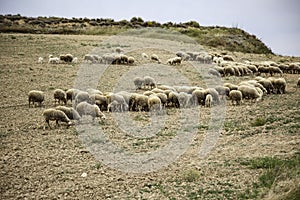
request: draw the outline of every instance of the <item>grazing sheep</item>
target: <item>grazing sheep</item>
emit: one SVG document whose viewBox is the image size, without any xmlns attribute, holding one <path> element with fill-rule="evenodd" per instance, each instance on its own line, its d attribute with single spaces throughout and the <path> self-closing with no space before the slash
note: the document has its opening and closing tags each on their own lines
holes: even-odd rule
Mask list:
<svg viewBox="0 0 300 200">
<path fill-rule="evenodd" d="M 106 118 L 106 116 L 102 113 L 97 105 L 92 105 L 86 102 L 83 102 L 79 103 L 76 107 L 77 112 L 78 112 L 81 117 L 84 115 L 88 115 L 92 116 L 93 121 L 96 117 L 100 117 L 100 118 L 103 122 Z"/>
<path fill-rule="evenodd" d="M 76 63 L 74 64 L 78 63 L 78 58 L 76 57 L 74 57 L 72 61 L 72 63 Z"/>
<path fill-rule="evenodd" d="M 272 81 L 274 88 L 277 92 L 277 94 L 285 94 L 286 90 L 286 80 L 283 78 L 276 78 L 278 79 L 273 79 Z"/>
<path fill-rule="evenodd" d="M 201 90 L 197 89 L 193 91 L 192 96 L 193 102 L 195 106 L 200 105 L 205 105 L 205 102 L 206 94 L 205 90 Z"/>
<path fill-rule="evenodd" d="M 274 87 L 272 83 L 269 79 L 265 79 L 263 78 L 260 80 L 258 80 L 258 84 L 259 83 L 267 90 L 267 94 L 270 94 L 272 91 L 273 93 Z"/>
<path fill-rule="evenodd" d="M 178 98 L 178 93 L 173 91 L 171 91 L 168 95 L 168 104 L 169 104 L 174 107 L 179 108 L 180 108 L 180 104 Z"/>
<path fill-rule="evenodd" d="M 73 55 L 69 54 L 64 54 L 66 55 L 61 55 L 59 56 L 59 60 L 69 63 L 71 63 L 73 60 Z"/>
<path fill-rule="evenodd" d="M 135 77 L 133 81 L 136 88 L 136 90 L 141 89 L 142 89 L 142 87 L 144 84 L 144 79 L 140 77 L 136 77 L 136 79 Z"/>
<path fill-rule="evenodd" d="M 247 68 L 251 70 L 252 72 L 252 74 L 256 74 L 258 71 L 257 67 L 254 65 L 247 65 Z"/>
<path fill-rule="evenodd" d="M 55 105 L 57 101 L 58 104 L 60 104 L 61 100 L 65 105 L 67 102 L 67 97 L 66 92 L 61 89 L 55 89 L 54 92 L 53 96 L 55 101 Z"/>
<path fill-rule="evenodd" d="M 212 68 L 211 68 L 208 70 L 208 74 L 214 76 L 220 77 L 221 75 L 216 69 Z"/>
<path fill-rule="evenodd" d="M 163 108 L 165 108 L 166 103 L 167 105 L 168 98 L 166 94 L 162 93 L 156 93 L 156 97 L 157 96 L 160 98 L 161 102 Z"/>
<path fill-rule="evenodd" d="M 50 122 L 49 124 L 50 119 L 52 121 L 56 121 L 56 125 L 58 126 L 59 124 L 58 122 L 60 121 L 65 122 L 67 123 L 67 127 L 68 126 L 72 125 L 72 123 L 65 113 L 63 111 L 54 109 L 52 108 L 48 108 L 50 109 L 47 109 L 43 111 L 43 115 L 45 119 L 45 121 L 48 125 L 51 130 Z M 45 130 L 45 125 L 44 128 Z"/>
<path fill-rule="evenodd" d="M 42 64 L 43 63 L 43 59 L 44 58 L 40 57 L 38 59 L 38 64 Z"/>
<path fill-rule="evenodd" d="M 211 95 L 213 99 L 213 103 L 219 104 L 220 103 L 220 99 L 219 94 L 215 88 L 208 88 L 205 90 L 204 91 L 206 95 L 210 94 Z"/>
<path fill-rule="evenodd" d="M 128 64 L 133 64 L 135 61 L 134 57 L 130 56 L 128 58 Z"/>
<path fill-rule="evenodd" d="M 232 104 L 233 106 L 235 101 L 236 103 L 236 105 L 240 105 L 240 104 L 242 100 L 242 95 L 241 91 L 237 90 L 233 90 L 229 92 L 229 98 L 232 102 Z"/>
<path fill-rule="evenodd" d="M 145 89 L 146 87 L 151 89 L 156 87 L 156 84 L 155 79 L 149 76 L 146 76 L 142 79 L 144 79 L 144 85 Z"/>
<path fill-rule="evenodd" d="M 160 98 L 157 96 L 155 95 L 157 94 L 152 94 L 154 95 L 150 95 L 148 98 L 148 102 L 149 110 L 152 111 L 160 111 L 162 110 L 162 106 Z"/>
<path fill-rule="evenodd" d="M 205 106 L 207 107 L 211 107 L 212 106 L 213 98 L 211 94 L 207 94 L 205 100 Z"/>
<path fill-rule="evenodd" d="M 118 53 L 124 52 L 122 51 L 124 50 L 120 47 L 118 47 L 114 50 Z"/>
<path fill-rule="evenodd" d="M 81 118 L 79 114 L 75 109 L 71 107 L 62 106 L 58 106 L 54 109 L 58 110 L 63 111 L 67 116 L 70 120 L 80 120 L 80 118 Z"/>
<path fill-rule="evenodd" d="M 223 58 L 224 61 L 234 61 L 234 58 L 233 57 L 228 55 L 224 55 Z"/>
<path fill-rule="evenodd" d="M 222 76 L 224 76 L 225 72 L 223 67 L 216 66 L 212 69 L 214 69 Z"/>
<path fill-rule="evenodd" d="M 186 53 L 182 51 L 178 51 L 177 53 L 176 51 L 176 56 L 183 58 L 181 59 L 184 60 L 189 60 L 190 58 L 190 56 Z"/>
<path fill-rule="evenodd" d="M 109 104 L 108 104 L 107 109 L 108 113 L 109 111 L 114 112 L 121 112 L 121 107 L 120 103 L 115 100 L 113 101 Z"/>
<path fill-rule="evenodd" d="M 253 99 L 257 101 L 256 102 L 260 101 L 262 98 L 262 94 L 259 93 L 257 89 L 253 86 L 247 85 L 240 85 L 238 88 L 239 91 L 241 91 L 243 98 L 247 98 L 251 100 Z"/>
<path fill-rule="evenodd" d="M 39 106 L 41 106 L 43 101 L 44 101 L 45 96 L 44 93 L 44 92 L 37 90 L 31 90 L 28 94 L 29 108 L 32 101 L 32 103 L 34 107 L 34 103 L 37 102 L 39 103 Z"/>
<path fill-rule="evenodd" d="M 101 111 L 107 110 L 108 103 L 107 102 L 107 97 L 103 95 L 96 94 L 91 96 L 90 95 L 90 100 L 92 103 L 94 99 L 94 103 L 99 107 Z"/>
<path fill-rule="evenodd" d="M 131 95 L 129 103 L 129 109 L 132 111 L 149 111 L 148 98 L 148 96 L 140 94 L 135 93 Z"/>
<path fill-rule="evenodd" d="M 224 66 L 224 76 L 229 76 L 227 75 L 231 76 L 234 76 L 235 75 L 235 71 L 233 67 L 226 66 L 225 68 Z"/>
<path fill-rule="evenodd" d="M 59 58 L 57 57 L 50 57 L 48 61 L 48 63 L 53 64 L 59 64 Z"/>
<path fill-rule="evenodd" d="M 227 87 L 222 86 L 218 86 L 216 87 L 215 88 L 215 89 L 218 93 L 222 100 L 224 100 L 226 96 L 229 96 L 230 89 Z"/>
<path fill-rule="evenodd" d="M 226 87 L 227 87 L 231 90 L 229 91 L 233 90 L 237 90 L 238 89 L 238 85 L 237 85 L 230 83 L 224 83 L 223 86 Z"/>
<path fill-rule="evenodd" d="M 90 99 L 89 96 L 88 92 L 83 91 L 79 91 L 75 97 L 75 105 L 76 105 L 82 102 L 89 102 Z"/>
<path fill-rule="evenodd" d="M 258 69 L 258 73 L 260 76 L 263 72 L 266 76 L 269 72 L 269 67 L 263 66 L 259 66 Z"/>
<path fill-rule="evenodd" d="M 72 100 L 74 100 L 76 96 L 80 91 L 80 90 L 73 88 L 69 89 L 66 91 L 66 96 L 67 102 L 69 99 L 72 103 Z"/>
<path fill-rule="evenodd" d="M 147 59 L 150 57 L 145 53 L 143 53 L 141 54 L 142 58 Z"/>
<path fill-rule="evenodd" d="M 167 63 L 171 65 L 178 65 L 176 64 L 180 65 L 182 60 L 182 58 L 177 56 L 177 57 L 172 58 L 168 59 Z"/>
<path fill-rule="evenodd" d="M 282 77 L 283 73 L 282 70 L 278 67 L 274 66 L 270 66 L 269 68 L 269 72 L 272 77 L 273 74 L 277 74 L 276 73 L 281 75 Z"/>
<path fill-rule="evenodd" d="M 128 110 L 128 105 L 125 100 L 125 99 L 122 95 L 118 94 L 112 94 L 114 93 L 106 95 L 108 104 L 109 104 L 114 101 L 117 101 L 120 105 L 120 111 L 123 112 L 127 110 Z"/>
<path fill-rule="evenodd" d="M 151 57 L 150 57 L 152 61 L 157 61 L 158 63 L 162 63 L 161 62 L 159 58 L 156 54 L 152 54 Z"/>
<path fill-rule="evenodd" d="M 192 99 L 192 95 L 190 94 L 188 94 L 184 92 L 180 92 L 178 95 L 178 99 L 180 106 L 180 108 L 187 108 L 193 105 Z"/>
</svg>

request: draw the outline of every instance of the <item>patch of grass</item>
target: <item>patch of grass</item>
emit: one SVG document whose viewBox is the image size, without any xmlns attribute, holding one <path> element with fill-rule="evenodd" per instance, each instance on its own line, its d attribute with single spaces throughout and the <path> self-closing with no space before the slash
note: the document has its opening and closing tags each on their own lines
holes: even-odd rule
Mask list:
<svg viewBox="0 0 300 200">
<path fill-rule="evenodd" d="M 274 157 L 265 157 L 252 159 L 245 161 L 241 161 L 240 164 L 244 165 L 249 166 L 250 169 L 264 169 L 263 173 L 259 176 L 258 181 L 253 183 L 252 188 L 248 188 L 243 192 L 238 195 L 239 199 L 258 198 L 259 192 L 262 197 L 268 190 L 274 188 L 279 182 L 284 181 L 288 181 L 296 183 L 300 176 L 300 154 L 298 153 L 291 158 L 286 159 L 282 159 Z M 283 199 L 291 199 L 295 197 L 295 195 L 299 194 L 299 187 L 297 187 L 288 193 L 292 196 Z M 282 195 L 281 193 L 277 195 Z"/>
<path fill-rule="evenodd" d="M 188 182 L 193 182 L 199 179 L 200 175 L 200 172 L 199 171 L 194 169 L 190 169 L 190 170 L 185 171 L 183 175 L 183 179 Z"/>
<path fill-rule="evenodd" d="M 261 117 L 259 117 L 255 118 L 251 123 L 251 126 L 255 127 L 260 126 L 262 126 L 266 124 L 267 122 L 267 120 L 266 119 Z"/>
</svg>

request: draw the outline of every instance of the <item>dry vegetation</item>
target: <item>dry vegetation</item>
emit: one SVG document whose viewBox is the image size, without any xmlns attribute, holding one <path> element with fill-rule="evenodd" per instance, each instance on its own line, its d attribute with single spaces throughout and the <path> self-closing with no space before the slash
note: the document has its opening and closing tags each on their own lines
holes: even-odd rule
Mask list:
<svg viewBox="0 0 300 200">
<path fill-rule="evenodd" d="M 57 88 L 67 89 L 73 86 L 80 64 L 37 64 L 37 58 L 41 56 L 47 58 L 49 54 L 71 53 L 82 61 L 83 56 L 99 45 L 107 37 L 101 36 L 73 35 L 62 35 L 0 34 L 1 49 L 0 78 L 1 91 L 0 108 L 2 115 L 0 122 L 0 142 L 1 165 L 0 199 L 7 199 L 171 199 L 260 199 L 264 197 L 272 199 L 290 199 L 299 197 L 300 178 L 299 173 L 300 125 L 300 89 L 296 90 L 296 84 L 299 74 L 283 74 L 287 81 L 287 94 L 265 96 L 262 102 L 255 104 L 245 101 L 241 106 L 233 107 L 228 101 L 226 107 L 226 118 L 216 145 L 207 157 L 199 159 L 198 153 L 207 130 L 211 113 L 209 108 L 200 108 L 201 114 L 199 124 L 195 124 L 197 131 L 188 150 L 178 160 L 166 167 L 157 171 L 145 174 L 126 173 L 112 169 L 93 157 L 79 139 L 79 134 L 74 127 L 67 129 L 63 126 L 52 130 L 43 130 L 42 108 L 28 108 L 27 92 L 33 89 L 43 90 L 46 95 L 45 108 L 53 107 L 53 90 Z M 117 128 L 112 113 L 106 113 L 108 121 L 101 125 L 107 135 L 111 140 L 125 149 L 135 152 L 145 152 L 161 148 L 176 135 L 178 109 L 169 109 L 166 128 L 154 137 L 146 139 L 138 139 L 127 135 Z M 111 91 L 115 82 L 119 79 L 120 75 L 137 66 L 121 66 L 115 65 L 108 68 L 97 88 L 105 92 Z M 242 60 L 251 60 L 255 61 L 272 60 L 279 62 L 299 62 L 300 58 L 283 57 L 274 55 L 234 53 L 229 53 Z M 187 63 L 174 68 L 188 77 L 193 84 L 201 84 L 201 80 Z M 149 113 L 129 113 L 137 123 L 144 124 L 149 122 Z M 236 83 L 251 77 L 227 77 L 222 81 Z M 165 62 L 172 54 L 161 51 L 157 52 Z M 132 52 L 137 59 L 141 52 Z M 114 50 L 108 43 L 104 48 Z M 81 177 L 82 173 L 87 173 L 87 177 Z M 149 49 L 149 54 L 156 51 Z"/>
</svg>

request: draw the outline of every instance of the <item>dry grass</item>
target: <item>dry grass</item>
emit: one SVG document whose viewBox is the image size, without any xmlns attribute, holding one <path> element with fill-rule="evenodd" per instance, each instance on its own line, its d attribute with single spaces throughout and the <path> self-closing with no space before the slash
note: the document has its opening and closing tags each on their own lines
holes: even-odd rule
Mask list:
<svg viewBox="0 0 300 200">
<path fill-rule="evenodd" d="M 1 181 L 0 186 L 0 199 L 39 199 L 43 198 L 48 199 L 60 198 L 73 199 L 193 199 L 237 199 L 253 189 L 253 184 L 259 182 L 261 175 L 265 174 L 265 169 L 259 168 L 253 169 L 240 162 L 265 157 L 277 158 L 281 160 L 293 157 L 300 149 L 299 125 L 300 119 L 299 104 L 300 90 L 296 90 L 296 81 L 299 75 L 287 74 L 283 75 L 287 80 L 287 94 L 266 96 L 262 102 L 255 104 L 246 101 L 240 106 L 232 106 L 228 101 L 226 105 L 226 117 L 221 134 L 216 145 L 207 157 L 199 158 L 198 153 L 208 128 L 212 110 L 208 108 L 201 108 L 199 124 L 195 124 L 197 131 L 188 150 L 172 164 L 158 171 L 145 174 L 135 174 L 122 172 L 112 169 L 93 157 L 80 140 L 74 127 L 67 129 L 63 126 L 52 130 L 42 130 L 43 121 L 42 114 L 43 108 L 28 108 L 27 94 L 30 89 L 39 89 L 45 91 L 46 95 L 45 107 L 53 107 L 52 93 L 55 88 L 67 89 L 72 87 L 80 64 L 37 64 L 37 58 L 41 56 L 47 58 L 49 54 L 55 54 L 70 53 L 82 60 L 83 55 L 90 52 L 107 37 L 96 36 L 7 34 L 0 34 L 1 51 L 0 78 L 1 90 L 0 107 L 2 115 L 0 122 Z M 134 152 L 145 152 L 158 149 L 168 143 L 170 139 L 174 138 L 180 111 L 176 109 L 167 109 L 167 115 L 166 128 L 156 136 L 148 139 L 138 139 L 127 135 L 121 130 L 117 128 L 112 114 L 107 112 L 108 122 L 101 125 L 107 135 L 114 143 Z M 135 66 L 111 66 L 105 71 L 105 75 L 97 87 L 105 92 L 112 90 L 115 82 L 119 79 L 120 75 L 136 67 Z M 294 176 L 290 176 L 267 189 L 263 186 L 258 187 L 258 194 L 249 197 L 261 199 L 261 195 L 268 195 L 273 199 L 281 197 L 277 189 L 284 188 L 299 179 L 299 172 Z M 261 55 L 236 53 L 240 59 L 257 60 L 300 60 L 296 58 L 275 56 L 271 58 Z M 193 84 L 202 85 L 201 80 L 189 65 L 185 64 L 173 68 L 188 76 Z M 149 120 L 149 113 L 129 113 L 137 124 L 147 124 Z M 229 77 L 222 81 L 236 83 L 250 77 Z M 158 51 L 162 59 L 166 60 L 172 55 L 170 52 Z M 141 52 L 131 52 L 137 59 L 138 64 L 143 61 L 139 57 Z M 108 44 L 102 47 L 112 50 L 112 46 Z M 294 193 L 299 194 L 299 189 L 286 192 Z M 87 177 L 80 177 L 83 172 L 87 172 Z M 299 188 L 299 181 L 292 187 Z M 157 51 L 149 49 L 148 54 Z"/>
</svg>

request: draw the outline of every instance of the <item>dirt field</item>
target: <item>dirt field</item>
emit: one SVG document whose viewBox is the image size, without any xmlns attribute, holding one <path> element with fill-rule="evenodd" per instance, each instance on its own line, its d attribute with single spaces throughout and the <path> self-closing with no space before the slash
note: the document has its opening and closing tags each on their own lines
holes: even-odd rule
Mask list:
<svg viewBox="0 0 300 200">
<path fill-rule="evenodd" d="M 2 116 L 0 120 L 0 144 L 1 166 L 0 199 L 170 199 L 236 199 L 256 182 L 263 170 L 249 168 L 240 164 L 240 160 L 269 156 L 271 157 L 288 158 L 300 151 L 300 100 L 300 89 L 296 90 L 296 85 L 299 74 L 284 74 L 287 84 L 287 94 L 264 96 L 263 101 L 256 104 L 246 101 L 240 106 L 234 107 L 227 100 L 225 118 L 215 145 L 206 157 L 198 157 L 202 142 L 206 138 L 213 109 L 201 107 L 198 117 L 199 122 L 189 126 L 196 130 L 186 151 L 172 163 L 158 170 L 147 173 L 124 172 L 113 168 L 98 159 L 89 151 L 82 138 L 89 134 L 77 130 L 83 130 L 81 126 L 67 128 L 63 126 L 53 129 L 43 130 L 44 121 L 42 113 L 45 108 L 54 107 L 53 90 L 57 88 L 65 89 L 72 88 L 82 63 L 72 64 L 47 64 L 49 54 L 56 56 L 65 53 L 70 53 L 82 60 L 84 55 L 90 52 L 108 37 L 99 36 L 67 35 L 0 34 L 0 83 L 1 81 L 0 109 Z M 119 128 L 116 119 L 131 117 L 136 124 L 144 125 L 160 119 L 160 115 L 152 117 L 150 113 L 120 113 L 116 115 L 105 112 L 108 120 L 104 123 L 93 122 L 92 127 L 101 126 L 104 133 L 115 145 L 133 153 L 143 153 L 159 150 L 175 138 L 182 111 L 169 107 L 164 113 L 165 119 L 163 126 L 155 136 L 147 138 L 134 137 Z M 136 64 L 131 66 L 117 65 L 107 67 L 97 88 L 104 92 L 108 92 L 120 89 L 114 85 L 129 71 L 136 69 L 144 62 L 140 55 L 141 51 L 137 49 L 129 54 L 137 59 Z M 187 77 L 192 85 L 204 86 L 203 80 L 193 67 L 184 62 L 181 66 L 169 67 Z M 28 100 L 27 93 L 33 89 L 43 90 L 46 96 L 45 107 L 28 108 Z M 285 58 L 285 57 L 235 53 L 238 59 L 255 61 L 270 60 L 279 61 L 283 59 L 299 62 L 299 58 Z M 163 62 L 175 55 L 168 51 L 147 49 L 148 56 L 152 53 L 159 54 Z M 251 77 L 226 77 L 221 81 L 235 83 L 252 78 Z M 163 68 L 153 68 L 153 70 L 143 71 L 151 75 L 159 72 Z M 167 69 L 158 76 L 167 77 L 174 72 Z M 106 43 L 103 49 L 112 51 L 115 47 Z M 170 79 L 175 84 L 185 84 L 180 79 Z M 37 60 L 41 55 L 46 63 L 38 64 Z M 260 118 L 266 122 L 257 126 L 255 122 Z M 132 81 L 125 77 L 129 83 L 126 89 L 130 90 Z M 104 141 L 92 140 L 92 144 L 100 144 Z M 299 187 L 299 182 L 286 184 L 286 188 L 295 183 Z M 82 176 L 85 172 L 87 176 Z"/>
</svg>

